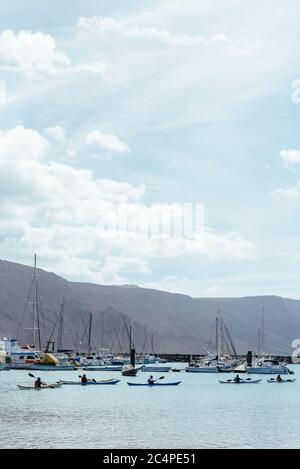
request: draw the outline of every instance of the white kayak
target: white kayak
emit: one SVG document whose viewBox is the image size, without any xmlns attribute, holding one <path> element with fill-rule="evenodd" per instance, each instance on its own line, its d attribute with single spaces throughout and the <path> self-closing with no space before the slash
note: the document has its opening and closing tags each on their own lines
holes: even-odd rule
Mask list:
<svg viewBox="0 0 300 469">
<path fill-rule="evenodd" d="M 267 379 L 267 382 L 270 383 L 279 383 L 277 384 L 285 383 L 289 383 L 293 382 L 292 383 L 296 381 L 296 379 L 282 379 L 281 381 L 277 381 L 274 377 L 274 379 Z"/>
<path fill-rule="evenodd" d="M 17 384 L 18 389 L 23 390 L 36 390 L 47 389 L 51 389 L 60 388 L 62 385 L 62 383 L 52 383 L 48 384 L 42 385 L 39 387 L 35 387 L 34 384 L 30 385 L 25 385 Z"/>
<path fill-rule="evenodd" d="M 235 380 L 231 380 L 223 381 L 219 380 L 219 383 L 224 384 L 258 384 L 261 380 L 262 379 L 254 380 L 242 380 L 242 378 L 239 382 L 233 381 Z"/>
<path fill-rule="evenodd" d="M 102 380 L 98 381 L 89 379 L 86 383 L 82 383 L 81 381 L 59 381 L 60 384 L 67 385 L 80 385 L 84 386 L 89 385 L 112 385 L 116 384 L 120 382 L 120 380 L 114 378 L 112 379 Z"/>
</svg>

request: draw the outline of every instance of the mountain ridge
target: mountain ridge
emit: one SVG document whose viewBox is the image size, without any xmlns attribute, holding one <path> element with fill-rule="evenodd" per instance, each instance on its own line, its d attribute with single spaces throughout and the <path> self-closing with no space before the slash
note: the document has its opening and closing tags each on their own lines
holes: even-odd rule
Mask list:
<svg viewBox="0 0 300 469">
<path fill-rule="evenodd" d="M 261 310 L 265 310 L 265 352 L 276 354 L 291 354 L 291 341 L 300 336 L 300 300 L 286 298 L 276 295 L 212 298 L 214 297 L 195 298 L 185 294 L 145 288 L 133 285 L 101 285 L 90 283 L 68 281 L 52 272 L 39 268 L 38 276 L 41 305 L 41 326 L 44 346 L 49 337 L 57 319 L 62 299 L 65 298 L 65 326 L 64 343 L 66 348 L 84 349 L 84 344 L 79 345 L 89 313 L 93 313 L 93 328 L 92 341 L 95 349 L 101 347 L 127 351 L 128 343 L 124 323 L 133 325 L 135 346 L 138 351 L 151 352 L 150 335 L 154 336 L 154 349 L 156 353 L 204 353 L 208 350 L 214 350 L 215 332 L 215 318 L 220 310 L 238 351 L 242 353 L 257 349 L 257 339 Z M 14 336 L 19 328 L 19 339 L 28 342 L 30 338 L 31 315 L 29 307 L 24 313 L 24 308 L 32 279 L 32 267 L 0 259 L 0 334 Z"/>
</svg>

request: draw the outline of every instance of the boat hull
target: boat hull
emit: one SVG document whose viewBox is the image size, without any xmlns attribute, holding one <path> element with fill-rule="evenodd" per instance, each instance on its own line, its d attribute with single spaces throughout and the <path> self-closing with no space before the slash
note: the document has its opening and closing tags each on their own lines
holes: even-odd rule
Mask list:
<svg viewBox="0 0 300 469">
<path fill-rule="evenodd" d="M 122 371 L 123 366 L 86 366 L 88 367 L 83 367 L 83 370 L 86 371 Z"/>
<path fill-rule="evenodd" d="M 17 385 L 18 389 L 23 390 L 37 390 L 50 389 L 54 389 L 59 388 L 63 385 L 60 383 L 51 383 L 51 387 L 50 385 L 43 385 L 40 387 L 38 387 L 38 388 L 33 385 Z"/>
<path fill-rule="evenodd" d="M 83 386 L 90 385 L 114 385 L 120 382 L 120 380 L 114 379 L 116 380 L 99 381 L 95 382 L 93 381 L 89 381 L 86 383 L 82 383 L 79 381 L 62 381 L 61 384 L 66 385 L 79 385 Z"/>
<path fill-rule="evenodd" d="M 264 367 L 247 367 L 247 372 L 251 374 L 281 374 L 279 375 L 284 374 L 284 375 L 289 374 L 289 372 L 288 368 L 283 368 L 285 367 L 280 368 Z"/>
<path fill-rule="evenodd" d="M 145 383 L 132 383 L 128 382 L 127 384 L 130 386 L 145 386 L 149 387 L 162 386 L 176 386 L 180 384 L 182 382 L 180 381 L 176 382 L 170 383 L 155 383 L 151 384 Z"/>
<path fill-rule="evenodd" d="M 219 380 L 220 385 L 221 384 L 257 384 L 261 382 L 261 379 L 257 380 L 253 380 L 251 381 L 241 380 L 240 382 L 236 382 L 232 380 L 228 381 L 225 381 Z"/>
<path fill-rule="evenodd" d="M 73 371 L 79 368 L 76 367 L 67 365 L 31 365 L 29 369 L 31 370 L 44 371 Z"/>
<path fill-rule="evenodd" d="M 270 383 L 278 383 L 276 384 L 289 383 L 294 382 L 297 380 L 295 379 L 287 379 L 280 381 L 275 380 L 277 379 L 267 379 L 267 382 Z"/>
<path fill-rule="evenodd" d="M 143 366 L 141 369 L 142 372 L 154 373 L 157 372 L 162 373 L 166 373 L 170 371 L 171 367 L 149 366 Z"/>
<path fill-rule="evenodd" d="M 216 367 L 188 367 L 184 369 L 186 372 L 195 373 L 218 373 L 219 371 L 220 370 Z"/>
</svg>

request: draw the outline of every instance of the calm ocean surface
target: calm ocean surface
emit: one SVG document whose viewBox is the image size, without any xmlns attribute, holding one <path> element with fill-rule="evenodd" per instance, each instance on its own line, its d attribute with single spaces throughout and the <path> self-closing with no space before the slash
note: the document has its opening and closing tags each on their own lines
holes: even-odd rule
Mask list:
<svg viewBox="0 0 300 469">
<path fill-rule="evenodd" d="M 126 386 L 127 381 L 141 382 L 147 380 L 148 374 L 140 372 L 136 378 L 120 377 L 120 372 L 99 372 L 87 373 L 89 377 L 99 379 L 116 377 L 122 380 L 115 386 L 65 386 L 61 388 L 38 391 L 17 391 L 16 383 L 33 383 L 27 371 L 0 371 L 0 421 L 1 425 L 0 448 L 300 448 L 300 366 L 292 366 L 295 375 L 288 378 L 298 378 L 294 384 L 268 384 L 266 375 L 261 376 L 262 380 L 258 385 L 220 385 L 217 379 L 229 379 L 232 375 L 220 374 L 163 373 L 166 382 L 183 380 L 178 387 L 144 388 Z M 76 379 L 81 372 L 32 372 L 37 376 L 41 376 L 44 381 L 53 382 L 59 379 Z"/>
</svg>

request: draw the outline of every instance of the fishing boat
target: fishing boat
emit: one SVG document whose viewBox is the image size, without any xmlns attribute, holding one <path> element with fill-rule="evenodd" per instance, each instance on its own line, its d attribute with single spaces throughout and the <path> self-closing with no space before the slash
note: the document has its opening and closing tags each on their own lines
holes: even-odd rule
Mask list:
<svg viewBox="0 0 300 469">
<path fill-rule="evenodd" d="M 25 385 L 17 384 L 18 389 L 23 390 L 36 390 L 49 389 L 53 389 L 60 388 L 62 385 L 62 383 L 52 383 L 48 384 L 43 384 L 39 387 L 35 387 L 34 383 L 30 385 L 30 384 Z"/>
<path fill-rule="evenodd" d="M 293 382 L 292 383 L 296 381 L 296 379 L 283 379 L 280 381 L 279 381 L 274 378 L 271 378 L 266 380 L 268 381 L 266 382 L 271 383 L 280 383 L 278 384 L 285 383 L 289 383 Z"/>
<path fill-rule="evenodd" d="M 145 365 L 141 367 L 141 371 L 150 373 L 155 372 L 165 373 L 170 371 L 171 367 L 157 366 L 151 366 Z"/>
<path fill-rule="evenodd" d="M 146 386 L 150 387 L 159 386 L 176 386 L 180 384 L 182 382 L 180 381 L 176 382 L 166 383 L 151 383 L 153 384 L 145 383 L 132 383 L 128 382 L 126 383 L 130 386 Z"/>
<path fill-rule="evenodd" d="M 59 381 L 60 384 L 65 385 L 84 385 L 82 386 L 89 385 L 114 385 L 120 382 L 120 380 L 113 378 L 114 379 L 102 380 L 99 381 L 88 379 L 89 380 L 85 383 L 80 382 L 82 381 Z"/>
<path fill-rule="evenodd" d="M 262 379 L 257 379 L 259 380 L 241 380 L 238 382 L 237 382 L 234 380 L 229 380 L 225 381 L 219 380 L 219 383 L 222 384 L 257 384 L 262 381 L 260 380 Z"/>
</svg>

